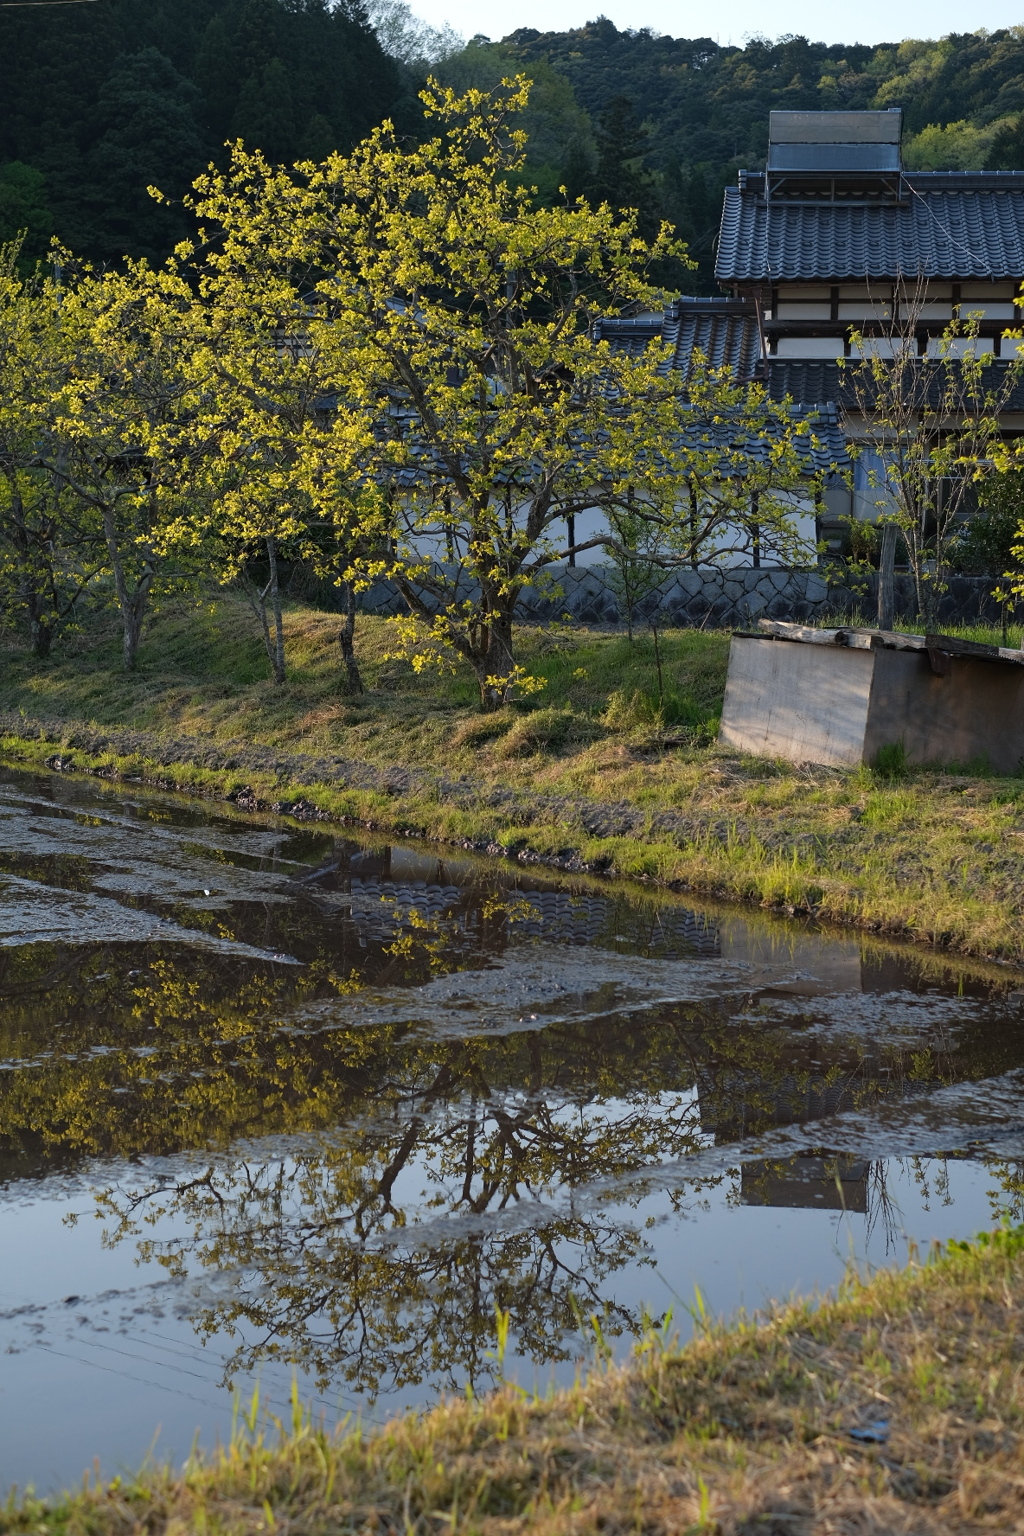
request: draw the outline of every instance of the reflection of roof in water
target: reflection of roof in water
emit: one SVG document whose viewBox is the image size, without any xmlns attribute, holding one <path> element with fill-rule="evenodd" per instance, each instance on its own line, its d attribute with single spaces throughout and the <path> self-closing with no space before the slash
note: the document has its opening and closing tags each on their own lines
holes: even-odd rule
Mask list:
<svg viewBox="0 0 1024 1536">
<path fill-rule="evenodd" d="M 938 1080 L 919 1080 L 897 1075 L 880 1060 L 865 1059 L 857 1069 L 848 1071 L 832 1083 L 817 1075 L 809 1080 L 783 1070 L 777 1075 L 731 1072 L 716 1082 L 706 1069 L 697 1073 L 700 1114 L 703 1130 L 713 1133 L 716 1145 L 730 1144 L 767 1125 L 784 1126 L 818 1122 L 858 1109 L 866 1099 L 903 1100 L 926 1097 L 942 1085 Z"/>
<path fill-rule="evenodd" d="M 411 924 L 413 912 L 422 920 L 454 927 L 468 937 L 477 936 L 489 913 L 507 927 L 507 939 L 543 938 L 545 942 L 585 945 L 621 940 L 650 949 L 662 956 L 719 956 L 720 948 L 717 926 L 707 916 L 681 907 L 661 909 L 645 915 L 617 900 L 598 893 L 581 894 L 563 890 L 510 888 L 504 893 L 481 893 L 478 887 L 423 881 L 394 881 L 378 876 L 352 876 L 347 880 L 350 918 L 366 940 L 385 940 Z"/>
</svg>

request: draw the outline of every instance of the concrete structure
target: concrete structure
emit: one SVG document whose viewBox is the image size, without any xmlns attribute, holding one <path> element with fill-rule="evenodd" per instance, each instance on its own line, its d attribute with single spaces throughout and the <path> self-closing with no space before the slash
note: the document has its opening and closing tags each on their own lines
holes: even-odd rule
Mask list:
<svg viewBox="0 0 1024 1536">
<path fill-rule="evenodd" d="M 871 1164 L 867 1161 L 846 1156 L 830 1157 L 804 1155 L 778 1160 L 769 1159 L 743 1163 L 741 1173 L 741 1203 L 745 1205 L 766 1206 L 777 1208 L 844 1210 L 866 1215 L 868 1208 L 868 1184 Z"/>
<path fill-rule="evenodd" d="M 986 763 L 998 773 L 1015 774 L 1024 762 L 1024 653 L 971 644 L 940 635 L 917 636 L 858 629 L 815 630 L 764 620 L 761 634 L 733 636 L 720 735 L 721 743 L 751 754 L 842 767 L 874 763 L 881 749 L 901 742 L 912 765 Z"/>
</svg>

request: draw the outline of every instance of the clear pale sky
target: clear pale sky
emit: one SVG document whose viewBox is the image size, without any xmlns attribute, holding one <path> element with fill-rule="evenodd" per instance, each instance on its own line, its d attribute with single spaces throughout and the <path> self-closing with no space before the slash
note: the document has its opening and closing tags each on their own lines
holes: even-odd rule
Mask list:
<svg viewBox="0 0 1024 1536">
<path fill-rule="evenodd" d="M 720 43 L 741 45 L 747 35 L 761 33 L 774 38 L 786 33 L 803 34 L 815 41 L 875 43 L 913 37 L 934 38 L 955 31 L 993 30 L 1024 23 L 1024 3 L 986 0 L 976 8 L 947 0 L 912 0 L 901 5 L 881 0 L 864 0 L 856 6 L 808 4 L 806 0 L 785 0 L 770 6 L 750 0 L 724 0 L 719 5 L 675 0 L 485 0 L 413 0 L 412 11 L 437 27 L 446 21 L 466 38 L 481 33 L 495 41 L 519 27 L 530 26 L 545 31 L 575 28 L 603 12 L 621 29 L 649 27 L 675 37 L 715 37 Z"/>
</svg>

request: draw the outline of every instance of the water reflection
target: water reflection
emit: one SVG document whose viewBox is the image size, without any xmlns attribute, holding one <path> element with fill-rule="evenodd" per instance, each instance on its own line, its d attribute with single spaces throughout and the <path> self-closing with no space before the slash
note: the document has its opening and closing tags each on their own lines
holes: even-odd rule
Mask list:
<svg viewBox="0 0 1024 1536">
<path fill-rule="evenodd" d="M 108 1254 L 129 1253 L 167 1284 L 151 1302 L 130 1296 L 131 1317 L 173 1302 L 198 1339 L 219 1346 L 225 1380 L 283 1360 L 326 1389 L 345 1382 L 359 1395 L 486 1386 L 494 1365 L 496 1312 L 508 1312 L 517 1356 L 534 1367 L 579 1358 L 581 1321 L 596 1315 L 605 1336 L 627 1340 L 644 1325 L 636 1274 L 661 1273 L 683 1223 L 700 1239 L 702 1214 L 723 1204 L 755 1228 L 761 1210 L 850 1213 L 895 1253 L 900 1220 L 891 1189 L 897 1166 L 941 1202 L 947 1157 L 990 1159 L 994 1210 L 1017 1210 L 1024 1145 L 1024 1062 L 1009 978 L 927 956 L 585 883 L 559 884 L 516 870 L 250 823 L 177 804 L 24 779 L 0 791 L 0 931 L 32 909 L 32 942 L 0 945 L 0 1178 L 20 1202 L 64 1188 L 75 1212 L 99 1211 Z M 46 1298 L 5 1315 L 19 1349 L 54 1330 Z"/>
</svg>

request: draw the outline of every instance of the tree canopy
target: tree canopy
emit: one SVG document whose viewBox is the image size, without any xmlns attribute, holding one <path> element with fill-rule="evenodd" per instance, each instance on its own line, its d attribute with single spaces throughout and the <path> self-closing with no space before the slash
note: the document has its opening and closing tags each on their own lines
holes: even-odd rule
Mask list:
<svg viewBox="0 0 1024 1536">
<path fill-rule="evenodd" d="M 638 214 L 585 200 L 536 208 L 528 189 L 518 184 L 527 139 L 518 122 L 529 101 L 529 82 L 520 76 L 489 92 L 428 87 L 422 97 L 435 135 L 418 145 L 403 144 L 389 124 L 373 133 L 351 154 L 285 171 L 236 145 L 229 171 L 198 180 L 195 204 L 204 229 L 201 294 L 217 338 L 202 369 L 238 400 L 239 423 L 226 440 L 246 453 L 247 483 L 273 463 L 278 481 L 269 502 L 279 518 L 298 487 L 348 555 L 345 580 L 390 579 L 409 611 L 403 641 L 418 662 L 462 657 L 476 673 L 484 707 L 495 707 L 524 681 L 513 655 L 513 614 L 524 585 L 543 583 L 550 566 L 612 537 L 606 529 L 578 544 L 571 521 L 582 512 L 623 508 L 656 524 L 666 535 L 665 563 L 721 555 L 722 515 L 742 526 L 755 490 L 760 538 L 785 542 L 787 506 L 773 496 L 805 477 L 786 413 L 757 385 L 735 386 L 724 370 L 683 385 L 664 348 L 616 349 L 594 335 L 601 318 L 661 305 L 666 295 L 652 280 L 659 265 L 686 257 L 663 226 L 644 238 Z M 292 371 L 284 336 L 293 336 L 306 413 L 282 441 L 283 406 L 273 380 Z M 318 371 L 324 423 L 309 420 Z M 760 441 L 758 483 L 744 443 Z M 690 499 L 680 528 L 684 487 Z"/>
<path fill-rule="evenodd" d="M 416 116 L 415 95 L 395 60 L 386 55 L 360 5 L 319 0 L 105 0 L 102 5 L 0 9 L 0 54 L 5 62 L 4 110 L 0 117 L 0 239 L 12 239 L 24 226 L 30 230 L 29 255 L 41 255 L 52 232 L 84 257 L 113 263 L 126 254 L 162 259 L 188 230 L 179 203 L 157 208 L 145 195 L 152 183 L 177 200 L 229 137 L 240 137 L 285 161 L 349 148 L 387 114 Z M 24 167 L 43 180 L 26 184 Z"/>
<path fill-rule="evenodd" d="M 687 285 L 712 292 L 711 259 L 724 183 L 764 158 L 770 109 L 904 107 L 907 164 L 925 169 L 1021 166 L 1019 118 L 1024 109 L 1024 39 L 1019 28 L 866 45 L 820 44 L 803 37 L 751 38 L 741 47 L 617 27 L 605 17 L 564 33 L 521 29 L 500 42 L 477 37 L 459 51 L 458 39 L 420 24 L 401 0 L 378 0 L 365 9 L 348 0 L 106 0 L 102 5 L 0 8 L 0 49 L 5 61 L 5 109 L 0 122 L 0 241 L 29 229 L 28 255 L 39 256 L 52 232 L 85 257 L 111 262 L 126 254 L 164 257 L 187 229 L 179 207 L 151 208 L 144 189 L 154 183 L 176 200 L 227 140 L 239 137 L 281 163 L 347 150 L 387 116 L 407 135 L 424 131 L 417 92 L 430 62 L 446 86 L 493 89 L 503 76 L 525 71 L 534 81 L 525 179 L 550 204 L 565 183 L 574 196 L 599 180 L 615 206 L 630 206 L 641 186 L 655 220 L 666 217 L 700 263 Z M 634 115 L 638 154 L 601 157 L 601 117 L 616 110 Z"/>
</svg>

